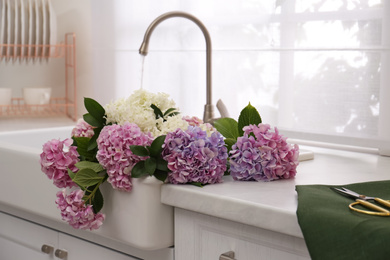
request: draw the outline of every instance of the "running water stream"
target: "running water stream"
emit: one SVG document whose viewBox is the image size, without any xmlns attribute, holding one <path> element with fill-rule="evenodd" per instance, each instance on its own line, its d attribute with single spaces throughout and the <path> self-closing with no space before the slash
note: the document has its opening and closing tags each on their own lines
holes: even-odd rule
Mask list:
<svg viewBox="0 0 390 260">
<path fill-rule="evenodd" d="M 145 57 L 147 56 L 141 55 L 140 56 L 140 89 L 143 89 L 143 85 L 144 71 Z"/>
</svg>

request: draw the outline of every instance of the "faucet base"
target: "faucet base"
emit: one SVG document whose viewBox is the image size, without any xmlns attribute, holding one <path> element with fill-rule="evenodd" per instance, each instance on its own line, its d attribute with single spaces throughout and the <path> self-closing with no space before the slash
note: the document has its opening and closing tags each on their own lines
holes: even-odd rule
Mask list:
<svg viewBox="0 0 390 260">
<path fill-rule="evenodd" d="M 209 123 L 213 124 L 214 113 L 214 109 L 213 105 L 209 104 L 206 104 L 204 107 L 204 114 L 203 119 L 204 123 Z"/>
</svg>

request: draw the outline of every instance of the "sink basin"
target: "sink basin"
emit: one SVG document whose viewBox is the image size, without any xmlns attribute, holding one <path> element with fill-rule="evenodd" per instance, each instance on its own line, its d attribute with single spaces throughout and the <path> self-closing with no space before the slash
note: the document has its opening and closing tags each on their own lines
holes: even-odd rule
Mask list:
<svg viewBox="0 0 390 260">
<path fill-rule="evenodd" d="M 2 181 L 0 183 L 0 210 L 2 204 L 62 223 L 60 212 L 55 205 L 56 194 L 58 190 L 40 169 L 39 158 L 44 143 L 52 139 L 59 139 L 63 140 L 70 137 L 72 127 L 51 128 L 0 133 L 0 160 Z M 154 250 L 168 247 L 173 245 L 173 208 L 161 203 L 160 198 L 161 182 L 152 177 L 141 179 L 133 179 L 133 190 L 129 193 L 114 191 L 108 183 L 103 184 L 102 191 L 105 202 L 102 212 L 107 215 L 105 221 L 99 230 L 89 232 L 118 241 L 143 250 Z"/>
</svg>

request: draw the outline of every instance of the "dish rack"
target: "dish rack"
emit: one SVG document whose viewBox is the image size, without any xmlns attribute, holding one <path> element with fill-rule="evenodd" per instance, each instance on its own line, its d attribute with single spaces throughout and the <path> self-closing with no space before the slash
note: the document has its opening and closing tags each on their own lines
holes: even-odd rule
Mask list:
<svg viewBox="0 0 390 260">
<path fill-rule="evenodd" d="M 26 105 L 23 98 L 12 98 L 10 105 L 0 105 L 0 117 L 52 117 L 65 115 L 75 121 L 77 118 L 77 93 L 76 70 L 76 37 L 75 33 L 67 33 L 65 36 L 65 43 L 61 43 L 54 45 L 36 44 L 32 45 L 18 44 L 0 44 L 0 47 L 31 48 L 36 50 L 41 49 L 48 48 L 52 51 L 47 52 L 41 51 L 36 51 L 30 55 L 15 54 L 15 51 L 11 56 L 7 53 L 3 56 L 0 52 L 0 60 L 30 59 L 37 60 L 53 58 L 64 58 L 65 62 L 65 97 L 52 97 L 48 104 L 40 105 Z"/>
</svg>

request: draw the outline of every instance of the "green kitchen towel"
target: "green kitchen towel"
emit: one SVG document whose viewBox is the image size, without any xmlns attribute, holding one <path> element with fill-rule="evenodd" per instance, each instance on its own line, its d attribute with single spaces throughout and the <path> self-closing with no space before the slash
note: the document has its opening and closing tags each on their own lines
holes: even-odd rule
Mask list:
<svg viewBox="0 0 390 260">
<path fill-rule="evenodd" d="M 360 259 L 369 260 L 390 259 L 390 217 L 378 216 L 372 216 L 356 212 L 349 209 L 348 206 L 354 200 L 341 195 L 330 189 L 330 187 L 345 187 L 361 194 L 369 196 L 380 197 L 384 199 L 390 199 L 390 181 L 378 181 L 338 186 L 314 185 L 297 185 L 296 190 L 298 194 L 298 206 L 297 213 L 298 221 L 311 257 L 314 260 L 322 259 L 327 260 L 356 260 Z"/>
</svg>

